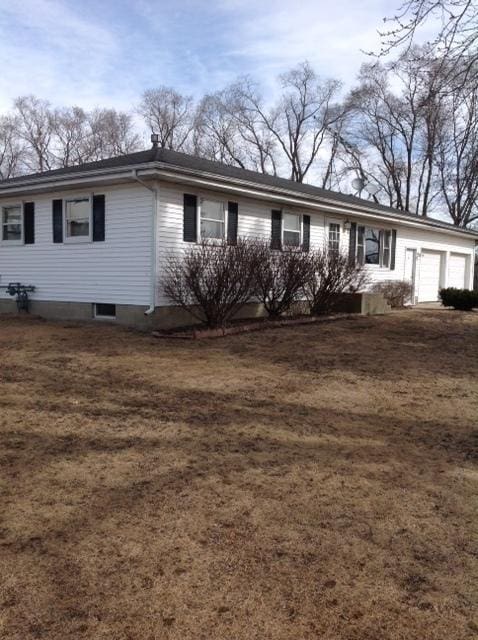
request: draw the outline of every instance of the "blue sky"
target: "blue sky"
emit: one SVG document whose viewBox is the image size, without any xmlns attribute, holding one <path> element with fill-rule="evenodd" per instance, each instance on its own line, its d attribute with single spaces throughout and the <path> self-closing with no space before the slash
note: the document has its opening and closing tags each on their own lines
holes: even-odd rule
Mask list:
<svg viewBox="0 0 478 640">
<path fill-rule="evenodd" d="M 378 41 L 377 30 L 384 16 L 392 14 L 396 6 L 393 0 L 296 0 L 187 0 L 172 2 L 165 0 L 0 0 L 0 111 L 8 110 L 14 97 L 31 93 L 50 100 L 54 105 L 112 106 L 124 109 L 134 108 L 143 90 L 162 84 L 171 85 L 186 93 L 197 95 L 218 89 L 242 74 L 251 74 L 271 88 L 276 75 L 307 58 L 324 77 L 335 76 L 350 84 L 363 61 L 367 59 L 359 50 L 376 48 Z"/>
</svg>

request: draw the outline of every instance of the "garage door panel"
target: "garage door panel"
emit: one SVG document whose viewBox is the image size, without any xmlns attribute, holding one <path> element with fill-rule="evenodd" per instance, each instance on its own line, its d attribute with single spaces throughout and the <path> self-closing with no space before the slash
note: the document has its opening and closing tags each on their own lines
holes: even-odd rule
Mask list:
<svg viewBox="0 0 478 640">
<path fill-rule="evenodd" d="M 420 268 L 419 291 L 419 302 L 432 302 L 438 300 L 438 293 L 440 285 L 441 256 L 441 252 L 426 251 L 422 251 Z"/>
<path fill-rule="evenodd" d="M 463 289 L 461 288 L 465 288 L 466 262 L 468 256 L 461 254 L 455 254 L 451 253 L 449 258 L 448 279 L 448 286 Z"/>
</svg>

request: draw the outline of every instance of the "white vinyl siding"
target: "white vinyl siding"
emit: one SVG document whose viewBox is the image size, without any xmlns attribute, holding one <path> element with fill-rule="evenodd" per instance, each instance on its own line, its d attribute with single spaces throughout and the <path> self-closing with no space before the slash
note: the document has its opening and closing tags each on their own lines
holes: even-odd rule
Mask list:
<svg viewBox="0 0 478 640">
<path fill-rule="evenodd" d="M 35 245 L 5 247 L 0 244 L 0 297 L 8 297 L 3 287 L 11 280 L 33 285 L 37 288 L 31 299 L 51 301 L 149 305 L 152 256 L 151 237 L 152 193 L 141 186 L 132 184 L 118 187 L 96 187 L 95 193 L 105 195 L 105 242 L 67 242 L 54 244 L 52 234 L 52 200 L 74 196 L 78 192 L 34 195 L 29 195 L 28 199 L 35 202 Z"/>
<path fill-rule="evenodd" d="M 78 190 L 28 196 L 29 201 L 35 202 L 35 245 L 0 244 L 0 297 L 9 298 L 4 288 L 11 280 L 33 285 L 37 288 L 31 299 L 56 301 L 138 305 L 149 306 L 152 257 L 152 193 L 142 186 L 131 183 L 126 185 L 94 188 L 94 193 L 105 195 L 105 242 L 52 243 L 52 200 L 78 196 Z M 404 278 L 406 248 L 415 249 L 417 255 L 416 278 L 418 294 L 421 255 L 425 250 L 438 252 L 445 257 L 440 270 L 441 282 L 461 280 L 463 259 L 451 260 L 454 254 L 466 257 L 464 281 L 467 288 L 471 285 L 474 244 L 474 237 L 464 238 L 442 231 L 387 223 L 371 218 L 355 218 L 345 211 L 333 214 L 333 220 L 341 224 L 340 249 L 348 252 L 349 232 L 343 224 L 347 220 L 366 227 L 397 231 L 394 271 L 375 264 L 365 266 L 372 282 Z M 203 190 L 200 196 L 215 202 L 238 202 L 238 236 L 271 240 L 271 210 L 280 209 L 301 216 L 310 215 L 310 249 L 327 247 L 329 216 L 319 208 L 283 206 L 278 201 L 248 197 L 225 191 Z M 157 262 L 157 305 L 171 304 L 162 294 L 162 279 L 165 261 L 169 255 L 179 255 L 192 244 L 183 241 L 183 194 L 194 192 L 190 186 L 160 181 L 159 186 L 158 219 L 156 240 Z M 10 198 L 0 202 L 0 207 L 16 203 Z"/>
<path fill-rule="evenodd" d="M 238 203 L 238 237 L 260 238 L 270 240 L 271 236 L 271 210 L 283 208 L 284 212 L 300 215 L 310 215 L 310 249 L 327 247 L 329 236 L 329 222 L 341 222 L 341 235 L 340 242 L 341 250 L 348 252 L 350 232 L 343 226 L 346 220 L 356 222 L 357 226 L 361 226 L 384 230 L 384 243 L 389 239 L 391 244 L 391 229 L 397 230 L 395 260 L 395 269 L 391 269 L 385 265 L 369 264 L 365 266 L 370 278 L 370 285 L 379 281 L 404 279 L 406 248 L 416 249 L 417 255 L 416 281 L 418 290 L 420 253 L 426 249 L 443 253 L 462 253 L 471 256 L 474 248 L 474 238 L 461 238 L 445 231 L 423 228 L 407 227 L 398 223 L 393 224 L 365 218 L 357 219 L 344 212 L 343 216 L 336 215 L 332 218 L 320 210 L 320 206 L 317 210 L 298 207 L 282 207 L 276 202 L 242 197 L 221 192 L 209 191 L 202 196 L 214 201 L 227 202 L 229 199 Z M 158 259 L 158 303 L 163 306 L 171 303 L 162 295 L 161 282 L 164 264 L 167 255 L 178 254 L 189 248 L 189 243 L 183 242 L 183 194 L 192 191 L 183 185 L 160 182 L 160 195 L 157 243 Z M 470 269 L 466 271 L 467 286 L 470 286 Z M 382 257 L 383 262 L 389 262 L 387 252 Z M 443 271 L 440 264 L 440 276 L 443 280 Z"/>
</svg>

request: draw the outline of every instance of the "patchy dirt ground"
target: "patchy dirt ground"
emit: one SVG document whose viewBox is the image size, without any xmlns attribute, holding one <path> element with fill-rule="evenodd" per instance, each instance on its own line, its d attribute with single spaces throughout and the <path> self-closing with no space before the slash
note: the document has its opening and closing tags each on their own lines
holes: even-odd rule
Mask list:
<svg viewBox="0 0 478 640">
<path fill-rule="evenodd" d="M 478 467 L 478 313 L 419 310 L 395 313 L 384 318 L 352 318 L 328 324 L 280 329 L 200 343 L 158 340 L 110 326 L 70 326 L 29 319 L 0 318 L 0 637 L 4 640 L 56 639 L 133 640 L 292 640 L 461 640 L 478 637 Z"/>
</svg>

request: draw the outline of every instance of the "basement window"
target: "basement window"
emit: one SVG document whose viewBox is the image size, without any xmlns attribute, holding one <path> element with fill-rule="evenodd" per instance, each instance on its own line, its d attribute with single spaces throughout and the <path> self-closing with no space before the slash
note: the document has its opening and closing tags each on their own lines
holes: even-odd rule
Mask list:
<svg viewBox="0 0 478 640">
<path fill-rule="evenodd" d="M 100 303 L 94 303 L 94 317 L 101 319 L 103 318 L 108 319 L 116 319 L 116 304 Z"/>
</svg>

